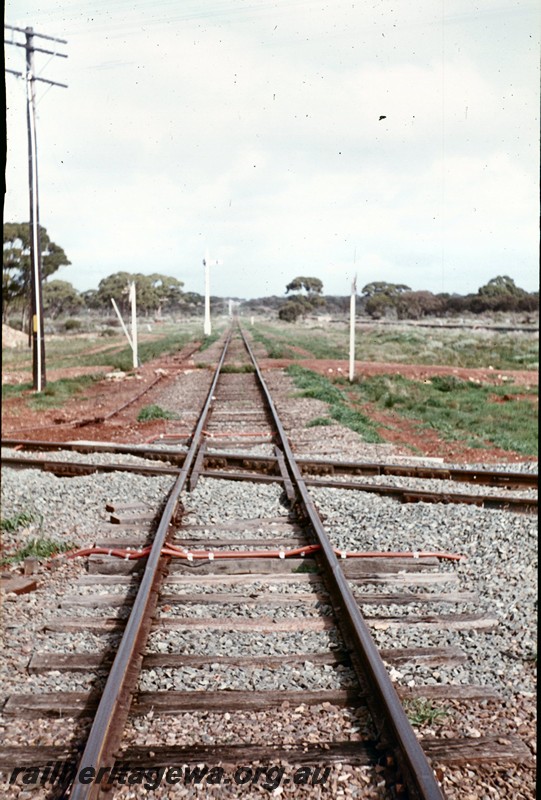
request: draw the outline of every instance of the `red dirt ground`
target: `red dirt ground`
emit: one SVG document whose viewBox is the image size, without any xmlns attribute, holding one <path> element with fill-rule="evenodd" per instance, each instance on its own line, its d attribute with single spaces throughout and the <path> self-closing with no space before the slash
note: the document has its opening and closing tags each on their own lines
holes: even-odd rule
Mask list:
<svg viewBox="0 0 541 800">
<path fill-rule="evenodd" d="M 403 417 L 393 412 L 383 412 L 368 403 L 360 406 L 360 410 L 380 425 L 378 431 L 384 440 L 399 447 L 405 452 L 430 457 L 442 457 L 449 461 L 460 463 L 484 463 L 537 461 L 536 458 L 495 448 L 488 442 L 485 448 L 472 448 L 459 441 L 450 442 L 442 440 L 435 430 L 429 429 L 414 421 Z"/>
<path fill-rule="evenodd" d="M 397 363 L 367 362 L 355 361 L 355 374 L 359 376 L 372 376 L 382 374 L 399 374 L 407 378 L 420 381 L 429 379 L 435 375 L 444 376 L 451 375 L 461 380 L 477 380 L 484 383 L 502 385 L 507 382 L 529 387 L 538 385 L 538 372 L 532 371 L 497 370 L 485 368 L 469 368 L 446 366 L 434 366 L 416 365 Z M 263 369 L 274 368 L 286 368 L 292 363 L 326 375 L 340 373 L 347 377 L 349 370 L 349 362 L 345 360 L 316 359 L 305 358 L 301 360 L 283 359 L 260 359 L 260 363 Z"/>
<path fill-rule="evenodd" d="M 136 417 L 140 408 L 151 403 L 156 392 L 161 390 L 167 381 L 174 381 L 180 370 L 194 368 L 194 362 L 186 359 L 193 350 L 193 343 L 174 357 L 163 357 L 138 369 L 138 377 L 130 376 L 119 382 L 104 380 L 90 386 L 84 397 L 74 397 L 60 409 L 30 410 L 21 396 L 9 398 L 3 402 L 2 437 L 54 441 L 65 441 L 77 439 L 142 443 L 164 434 L 186 436 L 190 433 L 189 426 L 181 420 L 159 420 L 143 423 L 137 422 Z M 366 403 L 362 410 L 381 425 L 380 432 L 385 441 L 395 444 L 406 454 L 424 455 L 464 463 L 468 462 L 527 461 L 536 459 L 494 448 L 488 443 L 485 449 L 472 449 L 459 442 L 447 442 L 439 438 L 436 432 L 422 428 L 413 421 L 401 417 L 394 412 L 383 412 Z M 508 381 L 514 385 L 533 386 L 538 385 L 538 373 L 525 371 L 504 371 L 484 369 L 471 369 L 442 366 L 421 366 L 389 363 L 356 362 L 356 375 L 399 374 L 411 379 L 426 380 L 435 375 L 452 375 L 463 380 L 476 380 L 501 386 Z M 303 359 L 302 366 L 326 375 L 348 374 L 348 361 Z M 95 418 L 105 416 L 133 398 L 160 375 L 160 380 L 147 393 L 109 420 L 101 421 Z M 70 368 L 50 371 L 49 380 L 91 372 L 89 368 Z M 264 370 L 282 368 L 300 361 L 263 359 L 259 361 Z"/>
</svg>

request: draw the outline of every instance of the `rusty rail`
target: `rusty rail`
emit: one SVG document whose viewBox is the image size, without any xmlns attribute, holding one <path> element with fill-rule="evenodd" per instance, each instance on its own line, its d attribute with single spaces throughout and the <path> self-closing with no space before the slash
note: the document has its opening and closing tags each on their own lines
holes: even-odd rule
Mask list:
<svg viewBox="0 0 541 800">
<path fill-rule="evenodd" d="M 332 594 L 338 601 L 349 636 L 355 645 L 355 654 L 359 659 L 370 682 L 369 702 L 381 720 L 382 713 L 387 731 L 392 733 L 396 745 L 386 742 L 387 751 L 392 750 L 397 761 L 404 771 L 410 794 L 424 800 L 443 800 L 443 795 L 430 765 L 407 717 L 368 627 L 363 617 L 330 542 L 294 457 L 286 434 L 269 391 L 245 335 L 241 329 L 241 334 L 255 368 L 255 372 L 273 418 L 282 451 L 293 482 L 317 541 L 321 546 L 321 556 Z"/>
<path fill-rule="evenodd" d="M 538 500 L 534 497 L 525 497 L 494 495 L 428 491 L 397 486 L 346 481 L 330 480 L 326 478 L 310 478 L 302 476 L 307 486 L 359 491 L 390 497 L 403 503 L 414 503 L 419 502 L 449 504 L 467 504 L 489 509 L 511 511 L 519 513 L 536 513 L 538 509 Z M 134 464 L 113 462 L 108 464 L 97 464 L 90 462 L 73 462 L 49 459 L 16 457 L 5 457 L 1 464 L 14 468 L 38 468 L 61 477 L 67 477 L 105 472 L 122 471 L 145 475 L 179 475 L 179 467 L 169 466 L 154 466 L 146 464 Z M 276 458 L 272 461 L 272 466 L 277 471 L 270 474 L 266 473 L 248 471 L 253 466 L 252 457 L 243 457 L 247 465 L 247 471 L 214 470 L 205 467 L 206 461 L 216 461 L 213 456 L 200 449 L 198 456 L 198 472 L 200 476 L 233 481 L 251 481 L 256 483 L 273 482 L 283 482 L 284 476 L 280 470 L 280 460 Z M 182 453 L 182 460 L 178 454 L 172 459 L 184 463 L 186 454 Z"/>
<path fill-rule="evenodd" d="M 384 462 L 345 462 L 297 456 L 296 461 L 303 472 L 328 477 L 335 475 L 349 474 L 370 476 L 383 475 L 439 480 L 445 480 L 482 485 L 499 486 L 503 488 L 537 488 L 538 473 L 452 467 L 402 465 Z M 101 442 L 54 442 L 8 438 L 1 440 L 2 447 L 41 451 L 67 450 L 86 453 L 93 452 L 106 452 L 135 455 L 152 460 L 167 460 L 180 465 L 184 463 L 186 453 L 164 448 Z M 245 455 L 225 451 L 220 453 L 206 453 L 204 463 L 222 468 L 242 467 L 248 460 L 253 471 L 270 472 L 275 471 L 277 456 Z"/>
<path fill-rule="evenodd" d="M 92 767 L 97 771 L 100 767 L 112 765 L 114 758 L 114 753 L 120 744 L 124 724 L 128 714 L 139 671 L 138 665 L 141 660 L 148 635 L 164 566 L 161 553 L 177 509 L 180 494 L 184 488 L 201 440 L 204 426 L 213 401 L 215 388 L 231 337 L 229 333 L 188 452 L 182 469 L 170 493 L 154 538 L 137 595 L 102 694 L 86 744 L 77 769 L 77 775 L 83 767 Z M 94 800 L 100 793 L 100 785 L 95 783 L 88 785 L 75 782 L 69 796 L 71 800 Z"/>
</svg>

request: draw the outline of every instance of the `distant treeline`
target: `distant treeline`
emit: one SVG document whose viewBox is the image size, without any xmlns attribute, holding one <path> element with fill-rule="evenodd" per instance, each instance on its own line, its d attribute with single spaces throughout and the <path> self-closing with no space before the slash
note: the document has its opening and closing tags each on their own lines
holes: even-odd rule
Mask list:
<svg viewBox="0 0 541 800">
<path fill-rule="evenodd" d="M 40 226 L 39 235 L 41 258 L 43 306 L 48 319 L 93 312 L 110 315 L 112 311 L 111 297 L 124 315 L 129 309 L 129 285 L 135 282 L 138 313 L 144 315 L 159 317 L 163 314 L 193 315 L 202 313 L 205 299 L 201 294 L 184 290 L 183 282 L 174 277 L 159 273 L 140 273 L 116 272 L 102 279 L 97 288 L 80 293 L 67 281 L 51 278 L 62 267 L 71 264 L 63 249 L 50 239 L 45 228 Z M 365 285 L 358 296 L 357 313 L 377 319 L 419 319 L 430 316 L 442 317 L 491 312 L 537 312 L 539 308 L 539 292 L 530 293 L 517 286 L 510 276 L 497 276 L 473 294 L 463 295 L 411 290 L 407 285 L 377 281 Z M 318 277 L 298 276 L 285 286 L 285 295 L 243 300 L 236 298 L 211 297 L 211 309 L 214 314 L 226 312 L 232 299 L 242 313 L 275 313 L 283 320 L 292 322 L 308 315 L 349 313 L 350 296 L 323 295 L 323 282 Z M 28 324 L 32 275 L 29 223 L 4 223 L 3 257 L 2 309 L 3 322 L 19 317 L 21 328 Z"/>
<path fill-rule="evenodd" d="M 516 286 L 513 280 L 507 276 L 498 276 L 479 288 L 477 293 L 464 295 L 444 293 L 435 294 L 426 290 L 414 291 L 405 285 L 376 282 L 366 285 L 357 297 L 356 306 L 357 314 L 379 319 L 413 320 L 428 317 L 451 317 L 482 314 L 490 312 L 517 312 L 534 313 L 539 311 L 539 293 L 526 291 Z M 349 314 L 350 296 L 320 295 L 318 304 L 309 310 L 309 314 Z M 277 295 L 244 301 L 241 305 L 242 311 L 264 312 L 275 311 L 284 319 L 285 302 L 283 297 Z M 297 316 L 293 314 L 292 321 L 307 311 L 299 307 Z M 287 305 L 291 308 L 291 301 L 287 301 Z"/>
</svg>

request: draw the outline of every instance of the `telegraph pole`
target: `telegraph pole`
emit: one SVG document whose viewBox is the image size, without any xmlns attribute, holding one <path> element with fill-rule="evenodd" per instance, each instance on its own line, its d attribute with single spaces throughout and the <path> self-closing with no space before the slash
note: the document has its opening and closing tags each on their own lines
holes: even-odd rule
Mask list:
<svg viewBox="0 0 541 800">
<path fill-rule="evenodd" d="M 34 36 L 62 44 L 68 43 L 64 40 L 35 33 L 32 27 L 21 28 L 5 25 L 6 29 L 13 33 L 24 33 L 25 43 L 5 39 L 5 43 L 24 48 L 26 52 L 26 67 L 25 80 L 26 86 L 28 149 L 30 215 L 30 242 L 31 264 L 30 284 L 31 294 L 31 328 L 33 355 L 33 387 L 35 391 L 41 392 L 46 384 L 45 353 L 42 289 L 42 272 L 39 215 L 37 158 L 35 81 L 39 81 L 51 85 L 67 88 L 65 84 L 59 83 L 36 76 L 35 72 L 34 57 L 35 52 L 66 58 L 66 54 L 34 46 Z M 22 73 L 6 68 L 6 72 L 22 77 Z"/>
</svg>

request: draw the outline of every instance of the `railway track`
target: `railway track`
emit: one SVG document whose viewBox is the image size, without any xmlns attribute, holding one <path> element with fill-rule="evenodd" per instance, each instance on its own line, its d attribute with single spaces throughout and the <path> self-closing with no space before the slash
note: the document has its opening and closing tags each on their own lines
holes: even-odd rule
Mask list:
<svg viewBox="0 0 541 800">
<path fill-rule="evenodd" d="M 406 477 L 446 480 L 507 488 L 537 488 L 538 474 L 511 471 L 430 466 L 400 465 L 395 463 L 340 461 L 297 457 L 296 460 L 303 473 L 325 475 L 395 475 Z M 24 451 L 53 451 L 64 450 L 84 453 L 99 452 L 136 455 L 146 458 L 170 462 L 180 465 L 184 463 L 185 456 L 184 452 L 176 452 L 170 448 L 150 447 L 135 445 L 83 441 L 65 442 L 4 438 L 1 443 L 3 447 L 15 448 Z M 266 456 L 250 453 L 249 457 L 245 454 L 224 452 L 217 455 L 204 457 L 204 465 L 222 468 L 244 468 L 248 465 L 252 470 L 266 473 L 275 472 L 276 456 Z M 189 440 L 185 439 L 181 444 L 187 444 Z"/>
<path fill-rule="evenodd" d="M 425 466 L 404 466 L 391 463 L 347 462 L 305 458 L 295 459 L 306 485 L 354 490 L 388 496 L 405 503 L 415 502 L 473 504 L 481 507 L 536 514 L 538 507 L 538 500 L 536 494 L 538 474 L 528 473 Z M 82 461 L 76 462 L 50 458 L 33 458 L 23 455 L 5 455 L 3 464 L 16 468 L 39 468 L 60 476 L 91 474 L 97 471 L 128 471 L 143 474 L 177 474 L 186 459 L 186 453 L 151 447 L 84 442 L 48 442 L 14 439 L 3 439 L 2 447 L 25 451 L 64 451 L 69 452 L 127 454 L 145 459 L 169 462 L 167 466 L 113 462 L 102 464 Z M 200 470 L 202 476 L 219 479 L 261 482 L 281 482 L 280 464 L 277 454 L 261 455 L 223 452 L 218 454 L 203 451 Z M 447 486 L 441 490 L 424 490 L 421 483 L 427 480 L 468 484 L 475 487 L 475 493 L 454 491 Z M 406 480 L 405 485 L 343 479 L 347 476 L 395 476 Z M 502 495 L 478 491 L 479 486 L 493 487 L 530 492 L 521 496 L 509 494 Z M 419 482 L 412 486 L 407 479 L 415 479 Z M 208 441 L 212 441 L 212 432 L 208 431 Z"/>
<path fill-rule="evenodd" d="M 110 769 L 119 761 L 139 770 L 205 767 L 204 790 L 209 792 L 209 777 L 231 780 L 234 790 L 275 790 L 277 779 L 324 785 L 330 764 L 348 763 L 376 786 L 382 797 L 443 797 L 432 765 L 495 759 L 514 761 L 529 758 L 529 750 L 515 737 L 424 739 L 422 750 L 400 701 L 421 698 L 494 701 L 496 695 L 488 686 L 439 685 L 394 686 L 389 673 L 402 665 L 451 664 L 464 662 L 465 655 L 453 647 L 376 649 L 373 630 L 410 626 L 432 629 L 492 630 L 498 619 L 487 614 L 430 613 L 446 604 L 450 609 L 475 599 L 457 589 L 457 577 L 442 554 L 348 554 L 333 547 L 307 487 L 311 472 L 373 469 L 375 465 L 296 462 L 256 362 L 247 362 L 247 342 L 235 333 L 226 346 L 200 418 L 186 452 L 153 454 L 168 461 L 174 486 L 159 514 L 140 498 L 127 505 L 109 504 L 110 524 L 92 550 L 117 551 L 123 559 L 101 552 L 90 553 L 87 574 L 63 600 L 59 616 L 47 625 L 49 633 L 68 637 L 81 631 L 112 638 L 113 646 L 88 653 L 36 653 L 28 664 L 31 674 L 96 672 L 97 691 L 13 694 L 3 707 L 6 716 L 76 716 L 92 721 L 84 736 L 59 746 L 4 750 L 0 761 L 5 768 L 25 762 L 35 767 L 73 761 L 79 770 L 95 769 L 88 784 L 66 779 L 55 795 L 79 799 L 100 796 L 100 782 L 93 777 L 102 768 L 101 788 L 113 785 L 120 797 L 128 790 L 111 779 Z M 255 713 L 259 736 L 255 744 L 236 733 L 236 741 L 198 741 L 192 728 L 213 714 L 227 734 L 230 718 Z M 179 732 L 173 744 L 158 737 L 150 743 L 132 739 L 142 718 L 147 731 L 156 716 L 169 732 L 168 719 L 176 720 Z M 310 708 L 334 720 L 343 735 L 305 737 Z M 240 481 L 245 481 L 248 495 L 243 513 L 226 511 Z M 385 610 L 412 605 L 425 607 L 423 614 L 396 615 Z M 284 652 L 276 653 L 268 642 L 283 636 Z M 209 452 L 215 440 L 234 451 Z M 281 673 L 285 685 L 299 688 L 276 688 L 274 678 Z M 31 447 L 30 443 L 10 440 L 3 445 Z M 284 716 L 292 734 L 283 738 Z M 360 612 L 375 608 L 368 621 Z M 274 688 L 260 691 L 269 681 Z"/>
</svg>

